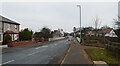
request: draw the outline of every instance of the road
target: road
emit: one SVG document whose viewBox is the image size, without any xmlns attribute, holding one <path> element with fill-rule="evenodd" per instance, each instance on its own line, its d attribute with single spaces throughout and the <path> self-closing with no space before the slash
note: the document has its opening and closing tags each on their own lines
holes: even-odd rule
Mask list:
<svg viewBox="0 0 120 66">
<path fill-rule="evenodd" d="M 57 64 L 65 54 L 69 46 L 69 42 L 65 39 L 66 40 L 61 40 L 53 42 L 48 43 L 42 46 L 40 46 L 24 49 L 25 50 L 19 49 L 20 50 L 22 51 L 16 51 L 4 53 L 2 54 L 2 65 L 5 66 L 7 64 Z M 14 50 L 16 49 L 11 49 Z M 4 52 L 4 50 L 2 51 Z"/>
</svg>

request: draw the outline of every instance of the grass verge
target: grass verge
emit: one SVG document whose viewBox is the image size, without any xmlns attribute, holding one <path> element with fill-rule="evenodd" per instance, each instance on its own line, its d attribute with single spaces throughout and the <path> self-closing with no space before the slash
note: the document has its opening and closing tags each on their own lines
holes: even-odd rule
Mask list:
<svg viewBox="0 0 120 66">
<path fill-rule="evenodd" d="M 86 51 L 93 61 L 104 61 L 110 66 L 116 66 L 113 64 L 118 64 L 118 66 L 120 66 L 120 64 L 118 58 L 116 58 L 108 53 L 112 53 L 110 51 L 98 49 L 85 49 L 85 51 Z"/>
<path fill-rule="evenodd" d="M 95 44 L 85 43 L 81 43 L 81 45 L 89 46 L 98 47 L 104 48 L 105 46 L 103 44 L 93 43 Z"/>
</svg>

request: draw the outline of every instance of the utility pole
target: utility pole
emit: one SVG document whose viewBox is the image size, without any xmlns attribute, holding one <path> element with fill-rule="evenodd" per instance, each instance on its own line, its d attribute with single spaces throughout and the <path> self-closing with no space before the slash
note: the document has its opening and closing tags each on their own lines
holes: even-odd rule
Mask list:
<svg viewBox="0 0 120 66">
<path fill-rule="evenodd" d="M 80 44 L 81 42 L 81 37 L 82 39 L 81 34 L 82 33 L 81 30 L 82 30 L 81 27 L 81 5 L 77 5 L 78 8 L 79 6 L 80 12 Z"/>
</svg>

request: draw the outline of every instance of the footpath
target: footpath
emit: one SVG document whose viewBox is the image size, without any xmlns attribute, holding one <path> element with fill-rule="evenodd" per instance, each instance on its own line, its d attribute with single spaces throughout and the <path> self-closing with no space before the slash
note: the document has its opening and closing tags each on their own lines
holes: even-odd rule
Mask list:
<svg viewBox="0 0 120 66">
<path fill-rule="evenodd" d="M 78 64 L 80 66 L 85 66 L 83 65 L 87 66 L 91 66 L 93 64 L 91 60 L 90 60 L 88 56 L 82 47 L 78 42 L 78 41 L 74 39 L 75 40 L 71 41 L 70 40 L 71 46 L 68 50 L 68 52 L 61 63 L 61 64 L 65 65 L 63 64 Z"/>
</svg>

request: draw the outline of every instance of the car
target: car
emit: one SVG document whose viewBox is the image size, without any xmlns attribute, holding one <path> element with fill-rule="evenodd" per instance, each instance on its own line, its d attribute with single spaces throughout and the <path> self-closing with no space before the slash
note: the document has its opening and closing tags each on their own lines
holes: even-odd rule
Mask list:
<svg viewBox="0 0 120 66">
<path fill-rule="evenodd" d="M 66 36 L 66 38 L 69 38 L 69 36 Z"/>
<path fill-rule="evenodd" d="M 71 39 L 68 39 L 68 41 L 71 41 Z"/>
<path fill-rule="evenodd" d="M 73 37 L 71 36 L 67 36 L 68 41 L 74 40 L 73 39 Z"/>
</svg>

